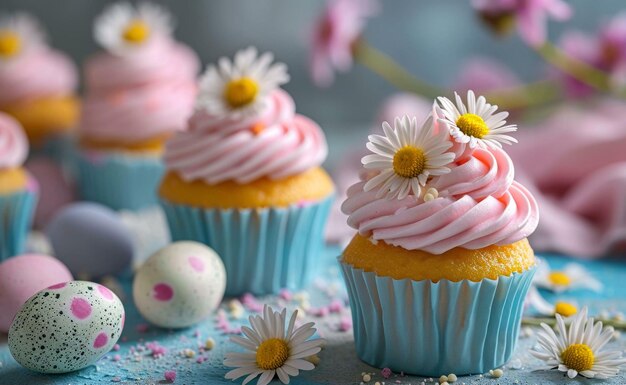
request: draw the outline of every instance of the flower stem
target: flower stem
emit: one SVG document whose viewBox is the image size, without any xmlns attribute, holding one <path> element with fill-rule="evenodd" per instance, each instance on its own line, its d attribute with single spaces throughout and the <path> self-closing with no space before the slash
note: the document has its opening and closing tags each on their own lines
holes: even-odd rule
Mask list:
<svg viewBox="0 0 626 385">
<path fill-rule="evenodd" d="M 549 63 L 558 69 L 577 80 L 590 86 L 597 90 L 605 92 L 611 92 L 610 78 L 606 73 L 590 65 L 570 56 L 551 43 L 547 42 L 535 50 Z"/>
<path fill-rule="evenodd" d="M 537 318 L 533 317 L 522 318 L 522 325 L 529 326 L 539 326 L 543 323 L 547 324 L 548 326 L 552 327 L 556 325 L 556 318 L 540 317 Z M 626 329 L 626 321 L 621 320 L 609 319 L 597 319 L 596 321 L 602 322 L 604 326 L 611 326 L 617 329 Z"/>
<path fill-rule="evenodd" d="M 360 39 L 356 44 L 354 48 L 354 58 L 361 64 L 384 79 L 397 88 L 433 99 L 443 94 L 443 91 L 439 88 L 420 80 L 400 65 L 388 55 L 370 45 L 363 39 Z"/>
<path fill-rule="evenodd" d="M 354 54 L 355 60 L 397 88 L 401 90 L 423 96 L 432 100 L 438 96 L 446 95 L 449 91 L 421 80 L 404 68 L 388 55 L 368 44 L 365 40 L 361 38 L 354 47 Z M 524 108 L 546 104 L 558 100 L 560 95 L 559 88 L 551 81 L 541 81 L 515 87 L 493 90 L 485 93 L 485 97 L 492 103 L 496 104 L 502 108 L 511 109 Z"/>
</svg>

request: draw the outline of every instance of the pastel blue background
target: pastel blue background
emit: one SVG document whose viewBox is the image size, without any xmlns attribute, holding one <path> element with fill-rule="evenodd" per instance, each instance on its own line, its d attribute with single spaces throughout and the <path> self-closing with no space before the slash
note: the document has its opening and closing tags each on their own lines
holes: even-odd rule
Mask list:
<svg viewBox="0 0 626 385">
<path fill-rule="evenodd" d="M 79 372 L 65 375 L 41 375 L 22 368 L 12 359 L 4 341 L 5 336 L 0 335 L 0 385 L 130 384 L 163 384 L 163 372 L 174 368 L 179 376 L 174 384 L 198 385 L 233 384 L 223 378 L 228 369 L 222 366 L 223 354 L 236 348 L 214 328 L 214 320 L 210 319 L 195 327 L 179 331 L 169 331 L 152 327 L 145 333 L 137 333 L 136 326 L 143 322 L 128 299 L 125 303 L 127 318 L 124 335 L 127 339 L 120 351 L 110 353 L 95 366 L 89 367 Z M 327 345 L 320 354 L 321 364 L 313 371 L 304 373 L 292 380 L 291 384 L 302 385 L 333 384 L 338 385 L 360 384 L 362 372 L 375 373 L 371 385 L 378 381 L 384 381 L 388 384 L 419 384 L 425 378 L 395 376 L 388 380 L 381 378 L 379 370 L 370 367 L 357 359 L 351 332 L 337 332 L 337 317 L 330 316 L 322 318 L 311 318 L 317 325 L 319 335 L 327 339 Z M 497 381 L 487 376 L 461 377 L 457 383 L 498 385 L 513 384 L 531 385 L 574 384 L 600 383 L 613 385 L 626 383 L 626 375 L 602 382 L 580 379 L 567 381 L 561 373 L 536 371 L 542 363 L 528 355 L 528 349 L 534 345 L 535 337 L 520 339 L 513 358 L 521 360 L 522 370 L 505 369 L 505 376 Z M 582 306 L 587 304 L 593 313 L 605 309 L 626 312 L 626 293 L 621 289 L 626 271 L 626 265 L 614 262 L 586 262 L 586 266 L 594 276 L 604 282 L 605 288 L 601 294 L 578 290 L 559 297 L 574 299 Z M 336 257 L 340 252 L 338 248 L 328 247 L 321 261 L 324 267 L 319 279 L 309 290 L 313 307 L 327 305 L 329 300 L 321 289 L 336 285 L 342 285 Z M 143 352 L 139 361 L 127 360 L 129 348 L 141 341 L 146 342 L 156 340 L 169 350 L 165 357 L 155 360 Z M 181 356 L 180 351 L 186 348 L 195 349 L 198 342 L 203 343 L 209 336 L 216 340 L 216 346 L 208 356 L 209 360 L 201 364 Z M 557 256 L 549 256 L 547 259 L 553 269 L 561 266 L 568 260 Z M 615 342 L 610 343 L 609 347 L 624 350 L 626 346 L 626 336 Z M 120 354 L 123 359 L 119 365 L 110 360 L 114 354 Z M 275 297 L 265 297 L 266 301 L 273 305 L 280 301 Z M 232 322 L 233 326 L 249 323 L 243 318 Z M 127 298 L 130 298 L 129 283 L 126 287 Z M 277 380 L 271 384 L 281 384 Z M 428 353 L 427 345 L 423 350 Z"/>
</svg>

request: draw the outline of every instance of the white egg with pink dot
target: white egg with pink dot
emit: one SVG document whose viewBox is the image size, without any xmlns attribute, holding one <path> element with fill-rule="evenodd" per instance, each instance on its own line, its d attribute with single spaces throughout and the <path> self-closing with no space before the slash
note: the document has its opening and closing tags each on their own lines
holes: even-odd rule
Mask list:
<svg viewBox="0 0 626 385">
<path fill-rule="evenodd" d="M 150 322 L 158 326 L 166 328 L 181 328 L 188 327 L 197 323 L 208 317 L 219 305 L 223 297 L 226 284 L 226 275 L 223 263 L 218 255 L 210 248 L 200 243 L 188 241 L 182 241 L 170 244 L 149 257 L 136 273 L 133 285 L 133 296 L 136 306 L 143 317 Z"/>
<path fill-rule="evenodd" d="M 17 314 L 9 330 L 8 340 L 11 353 L 17 362 L 29 369 L 44 373 L 66 373 L 84 368 L 95 363 L 113 348 L 122 333 L 125 317 L 124 307 L 118 297 L 106 287 L 92 282 L 80 281 L 72 281 L 53 285 L 37 293 L 28 300 Z"/>
</svg>

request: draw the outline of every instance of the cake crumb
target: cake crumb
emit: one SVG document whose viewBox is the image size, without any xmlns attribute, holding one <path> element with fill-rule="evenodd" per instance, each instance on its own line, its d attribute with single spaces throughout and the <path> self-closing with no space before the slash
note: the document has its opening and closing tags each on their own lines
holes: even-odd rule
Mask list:
<svg viewBox="0 0 626 385">
<path fill-rule="evenodd" d="M 442 384 L 447 383 L 448 379 L 449 378 L 445 375 L 441 375 L 439 379 L 439 383 Z"/>
<path fill-rule="evenodd" d="M 215 342 L 213 338 L 208 338 L 205 343 L 205 346 L 204 346 L 206 350 L 212 350 L 214 347 L 215 346 Z"/>
<path fill-rule="evenodd" d="M 458 378 L 457 377 L 455 374 L 452 373 L 447 376 L 447 381 L 451 383 L 452 383 L 456 382 Z"/>
<path fill-rule="evenodd" d="M 493 377 L 495 378 L 499 378 L 503 376 L 504 372 L 503 373 L 502 369 L 497 369 L 493 370 L 490 370 L 489 374 Z"/>
<path fill-rule="evenodd" d="M 368 383 L 370 380 L 371 382 L 371 375 L 367 373 L 365 373 L 362 377 L 363 382 Z"/>
</svg>

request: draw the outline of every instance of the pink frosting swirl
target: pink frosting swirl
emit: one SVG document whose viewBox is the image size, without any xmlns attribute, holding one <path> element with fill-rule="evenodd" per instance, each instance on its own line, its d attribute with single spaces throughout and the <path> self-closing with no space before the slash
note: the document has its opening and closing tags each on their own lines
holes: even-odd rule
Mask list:
<svg viewBox="0 0 626 385">
<path fill-rule="evenodd" d="M 110 140 L 126 143 L 133 143 L 184 129 L 186 122 L 192 111 L 197 91 L 196 78 L 199 68 L 199 61 L 196 55 L 187 47 L 171 41 L 163 41 L 146 50 L 138 51 L 136 55 L 117 56 L 107 53 L 100 53 L 88 60 L 85 70 L 85 77 L 87 88 L 87 95 L 84 101 L 80 127 L 83 135 L 91 139 L 106 141 Z"/>
<path fill-rule="evenodd" d="M 46 46 L 37 47 L 18 57 L 0 65 L 0 106 L 12 103 L 25 101 L 43 97 L 68 95 L 74 92 L 78 82 L 77 69 L 73 62 L 65 55 Z"/>
<path fill-rule="evenodd" d="M 9 116 L 3 113 L 0 113 L 0 169 L 6 169 L 18 167 L 22 165 L 26 158 L 28 153 L 28 141 L 22 128 L 16 120 Z"/>
<path fill-rule="evenodd" d="M 388 200 L 376 197 L 376 191 L 363 192 L 364 180 L 352 186 L 348 189 L 348 197 L 342 206 L 342 211 L 348 215 L 348 224 L 362 235 L 410 250 L 420 249 L 435 254 L 440 254 L 457 247 L 477 249 L 492 245 L 505 245 L 524 239 L 536 229 L 539 217 L 537 203 L 531 194 L 521 185 L 513 180 L 514 168 L 508 155 L 500 149 L 477 149 L 467 158 L 454 165 L 450 173 L 433 179 L 429 185 L 441 191 L 439 198 L 425 202 L 412 196 L 399 200 Z"/>
<path fill-rule="evenodd" d="M 301 173 L 322 163 L 327 156 L 327 144 L 323 133 L 318 125 L 306 117 L 296 114 L 293 100 L 285 91 L 277 90 L 271 94 L 268 106 L 260 117 L 235 120 L 210 116 L 200 110 L 191 118 L 189 131 L 177 133 L 166 145 L 165 162 L 168 169 L 176 171 L 185 181 L 202 180 L 209 184 L 215 184 L 229 180 L 244 184 L 265 177 L 276 180 Z M 260 128 L 256 133 L 254 127 Z"/>
</svg>

